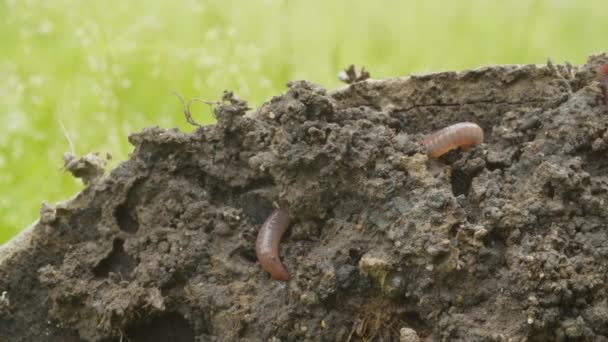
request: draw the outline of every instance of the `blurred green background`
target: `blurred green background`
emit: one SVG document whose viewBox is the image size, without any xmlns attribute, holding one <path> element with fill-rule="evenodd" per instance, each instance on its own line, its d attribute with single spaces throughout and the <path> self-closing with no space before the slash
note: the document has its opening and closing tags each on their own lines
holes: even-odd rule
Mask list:
<svg viewBox="0 0 608 342">
<path fill-rule="evenodd" d="M 110 168 L 127 158 L 131 148 L 127 141 L 128 133 L 150 125 L 191 130 L 183 118 L 181 105 L 171 93 L 174 89 L 187 98 L 218 99 L 224 89 L 231 89 L 255 106 L 285 90 L 284 84 L 291 79 L 307 79 L 329 88 L 338 87 L 337 73 L 351 63 L 366 67 L 374 77 L 395 76 L 493 64 L 545 63 L 549 56 L 556 63 L 567 61 L 578 64 L 584 62 L 588 54 L 608 49 L 608 21 L 605 14 L 606 1 L 539 1 L 521 0 L 499 1 L 378 1 L 350 0 L 180 1 L 120 0 L 92 1 L 61 0 L 47 1 L 23 0 L 1 0 L 0 9 L 0 187 L 0 244 L 37 218 L 41 200 L 56 201 L 65 199 L 81 189 L 82 185 L 61 170 L 63 153 L 70 150 L 62 125 L 73 142 L 77 155 L 95 151 L 114 155 Z M 192 108 L 197 121 L 208 123 L 213 121 L 206 105 L 196 105 Z"/>
</svg>

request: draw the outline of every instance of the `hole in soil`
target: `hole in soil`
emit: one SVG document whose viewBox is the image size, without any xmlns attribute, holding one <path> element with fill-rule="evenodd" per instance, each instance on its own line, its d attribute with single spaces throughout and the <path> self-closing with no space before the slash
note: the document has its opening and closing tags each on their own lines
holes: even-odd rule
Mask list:
<svg viewBox="0 0 608 342">
<path fill-rule="evenodd" d="M 139 191 L 143 185 L 143 179 L 137 179 L 128 191 L 125 201 L 116 208 L 114 214 L 116 220 L 120 230 L 130 233 L 134 233 L 138 231 L 139 227 L 139 223 L 135 214 L 135 209 L 140 199 Z M 155 195 L 155 191 L 150 189 L 147 193 L 151 196 Z"/>
<path fill-rule="evenodd" d="M 93 270 L 94 275 L 99 278 L 104 278 L 108 276 L 110 272 L 118 274 L 125 279 L 129 279 L 132 271 L 136 265 L 136 261 L 125 252 L 123 245 L 124 241 L 120 239 L 116 239 L 113 243 L 113 247 L 112 252 L 97 265 Z"/>
<path fill-rule="evenodd" d="M 144 324 L 141 324 L 128 329 L 125 335 L 126 341 L 137 342 L 162 342 L 166 341 L 177 342 L 195 342 L 195 335 L 193 330 L 187 320 L 177 313 L 167 313 Z"/>
<path fill-rule="evenodd" d="M 555 194 L 555 189 L 553 186 L 550 182 L 549 182 L 544 185 L 543 190 L 546 196 L 550 198 L 554 198 Z"/>
<path fill-rule="evenodd" d="M 473 177 L 465 172 L 459 169 L 453 169 L 451 177 L 451 183 L 453 195 L 456 197 L 462 194 L 466 195 L 471 185 L 472 179 Z"/>
<path fill-rule="evenodd" d="M 407 311 L 401 315 L 401 320 L 407 324 L 408 326 L 416 331 L 420 337 L 428 336 L 432 330 L 430 328 L 423 318 L 421 317 L 419 312 L 415 311 Z"/>
<path fill-rule="evenodd" d="M 487 162 L 486 164 L 486 168 L 490 171 L 501 170 L 503 170 L 507 167 L 503 164 L 499 163 L 493 163 Z"/>
<path fill-rule="evenodd" d="M 115 213 L 115 217 L 121 230 L 130 233 L 135 233 L 139 229 L 139 225 L 136 219 L 134 218 L 126 204 L 121 204 L 116 208 Z"/>
<path fill-rule="evenodd" d="M 353 264 L 358 264 L 362 256 L 362 251 L 357 248 L 350 248 L 348 252 L 349 256 L 353 262 Z"/>
<path fill-rule="evenodd" d="M 450 226 L 449 233 L 450 237 L 455 238 L 457 234 L 461 224 L 457 223 Z"/>
<path fill-rule="evenodd" d="M 257 258 L 255 252 L 252 250 L 245 249 L 241 249 L 239 252 L 240 257 L 252 263 L 256 263 L 257 262 Z"/>
</svg>

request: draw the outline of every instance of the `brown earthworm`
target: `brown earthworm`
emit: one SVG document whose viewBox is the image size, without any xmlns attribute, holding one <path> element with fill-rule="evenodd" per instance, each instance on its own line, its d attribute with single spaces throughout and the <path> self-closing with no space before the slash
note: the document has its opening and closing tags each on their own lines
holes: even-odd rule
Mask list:
<svg viewBox="0 0 608 342">
<path fill-rule="evenodd" d="M 436 158 L 453 149 L 460 147 L 465 148 L 482 143 L 484 137 L 483 130 L 477 124 L 468 122 L 462 122 L 444 128 L 424 138 L 421 143 L 427 150 L 428 155 Z"/>
<path fill-rule="evenodd" d="M 600 67 L 598 71 L 597 78 L 600 83 L 600 87 L 602 91 L 603 97 L 603 101 L 606 106 L 608 106 L 608 64 L 605 64 Z"/>
<path fill-rule="evenodd" d="M 256 254 L 262 268 L 269 273 L 273 278 L 285 281 L 288 279 L 288 274 L 280 259 L 279 252 L 279 244 L 282 236 L 289 225 L 290 221 L 288 210 L 279 208 L 273 211 L 260 228 L 257 238 L 256 245 Z"/>
</svg>

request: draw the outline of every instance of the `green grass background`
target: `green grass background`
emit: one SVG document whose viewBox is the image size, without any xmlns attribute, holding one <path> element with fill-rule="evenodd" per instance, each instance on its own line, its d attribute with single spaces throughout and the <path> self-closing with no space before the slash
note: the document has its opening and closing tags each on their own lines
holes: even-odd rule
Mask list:
<svg viewBox="0 0 608 342">
<path fill-rule="evenodd" d="M 496 64 L 543 63 L 550 57 L 555 62 L 583 63 L 588 54 L 608 49 L 608 24 L 605 0 L 565 1 L 496 0 L 454 1 L 285 0 L 247 1 L 183 1 L 117 0 L 95 1 L 58 0 L 51 1 L 0 0 L 0 244 L 37 218 L 41 200 L 56 201 L 68 198 L 83 187 L 80 183 L 61 171 L 63 153 L 71 150 L 60 123 L 64 125 L 78 155 L 96 151 L 114 155 L 111 167 L 128 157 L 131 147 L 127 141 L 128 133 L 150 125 L 191 129 L 183 120 L 180 103 L 171 93 L 174 89 L 186 97 L 199 97 L 210 100 L 218 99 L 224 89 L 231 89 L 255 106 L 285 90 L 284 84 L 291 79 L 307 79 L 329 88 L 341 86 L 336 77 L 339 70 L 352 63 L 367 67 L 375 78 Z M 196 105 L 194 111 L 197 120 L 210 124 L 212 120 L 206 105 Z"/>
</svg>

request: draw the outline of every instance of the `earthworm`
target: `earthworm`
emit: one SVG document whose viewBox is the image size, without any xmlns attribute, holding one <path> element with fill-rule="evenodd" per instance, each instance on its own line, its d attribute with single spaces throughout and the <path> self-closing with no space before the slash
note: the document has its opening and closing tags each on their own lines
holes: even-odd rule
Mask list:
<svg viewBox="0 0 608 342">
<path fill-rule="evenodd" d="M 600 67 L 598 71 L 597 78 L 600 83 L 600 87 L 602 91 L 603 95 L 603 101 L 606 106 L 608 106 L 608 64 L 605 64 Z"/>
<path fill-rule="evenodd" d="M 260 228 L 257 238 L 256 245 L 256 254 L 262 268 L 269 273 L 273 278 L 284 281 L 288 280 L 288 274 L 280 259 L 279 252 L 279 244 L 282 236 L 289 225 L 290 221 L 288 210 L 279 208 L 273 211 Z"/>
<path fill-rule="evenodd" d="M 427 150 L 428 155 L 436 158 L 453 149 L 460 147 L 465 148 L 483 143 L 483 130 L 477 124 L 468 122 L 462 122 L 444 128 L 424 138 L 421 143 Z"/>
</svg>

